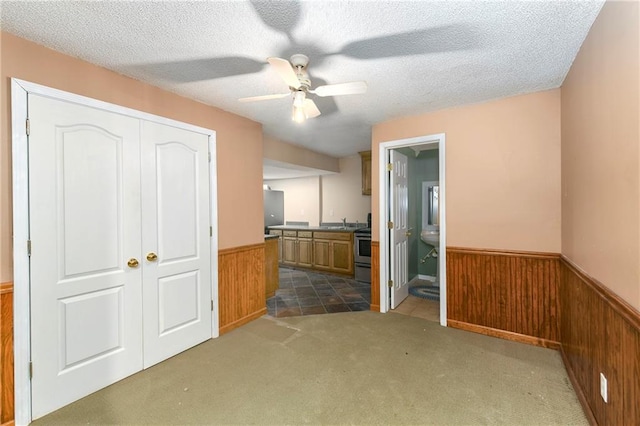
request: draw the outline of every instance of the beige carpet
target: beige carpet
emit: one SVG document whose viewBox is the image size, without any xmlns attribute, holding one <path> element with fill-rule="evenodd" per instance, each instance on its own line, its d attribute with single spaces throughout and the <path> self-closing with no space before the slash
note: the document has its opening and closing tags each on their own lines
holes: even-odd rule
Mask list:
<svg viewBox="0 0 640 426">
<path fill-rule="evenodd" d="M 211 340 L 36 421 L 35 425 L 66 424 L 350 424 L 521 425 L 588 425 L 557 352 L 444 327 L 426 320 L 393 313 L 352 312 L 347 313 L 274 319 L 266 316 L 217 339 Z"/>
</svg>

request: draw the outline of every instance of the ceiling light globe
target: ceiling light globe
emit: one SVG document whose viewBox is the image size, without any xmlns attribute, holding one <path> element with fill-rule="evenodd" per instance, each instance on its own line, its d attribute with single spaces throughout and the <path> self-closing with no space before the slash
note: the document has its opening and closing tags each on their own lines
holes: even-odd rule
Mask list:
<svg viewBox="0 0 640 426">
<path fill-rule="evenodd" d="M 298 123 L 303 123 L 306 119 L 307 118 L 303 108 L 294 106 L 293 111 L 293 113 L 292 120 Z"/>
<path fill-rule="evenodd" d="M 294 107 L 303 107 L 306 96 L 305 92 L 303 91 L 296 91 L 294 94 L 294 98 L 293 103 Z"/>
</svg>

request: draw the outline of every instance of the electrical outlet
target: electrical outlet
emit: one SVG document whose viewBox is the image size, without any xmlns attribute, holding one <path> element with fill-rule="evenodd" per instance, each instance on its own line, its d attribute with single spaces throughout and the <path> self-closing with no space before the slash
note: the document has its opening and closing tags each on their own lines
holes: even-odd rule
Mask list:
<svg viewBox="0 0 640 426">
<path fill-rule="evenodd" d="M 606 404 L 607 402 L 608 404 L 608 397 L 607 380 L 603 373 L 600 373 L 600 390 L 601 396 Z"/>
</svg>

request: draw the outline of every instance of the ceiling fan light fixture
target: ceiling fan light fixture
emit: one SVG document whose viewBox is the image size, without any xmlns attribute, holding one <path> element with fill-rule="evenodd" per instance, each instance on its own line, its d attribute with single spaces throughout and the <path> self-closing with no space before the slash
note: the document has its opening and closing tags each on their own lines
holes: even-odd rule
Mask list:
<svg viewBox="0 0 640 426">
<path fill-rule="evenodd" d="M 282 58 L 272 57 L 266 58 L 272 68 L 288 86 L 290 91 L 288 94 L 277 94 L 248 97 L 239 99 L 242 102 L 251 102 L 282 98 L 288 96 L 292 96 L 292 120 L 298 123 L 302 123 L 309 119 L 320 116 L 321 112 L 313 100 L 307 97 L 308 92 L 321 97 L 332 96 L 347 95 L 365 93 L 367 89 L 366 82 L 360 81 L 325 85 L 317 87 L 314 91 L 306 68 L 310 59 L 306 56 L 301 54 L 292 55 L 290 62 Z"/>
<path fill-rule="evenodd" d="M 299 90 L 294 93 L 294 98 L 293 103 L 294 107 L 298 107 L 300 108 L 304 106 L 305 98 L 306 98 L 306 94 L 303 90 Z"/>
<path fill-rule="evenodd" d="M 303 123 L 307 118 L 304 108 L 300 105 L 299 107 L 294 104 L 293 108 L 292 119 L 294 121 L 297 123 Z"/>
</svg>

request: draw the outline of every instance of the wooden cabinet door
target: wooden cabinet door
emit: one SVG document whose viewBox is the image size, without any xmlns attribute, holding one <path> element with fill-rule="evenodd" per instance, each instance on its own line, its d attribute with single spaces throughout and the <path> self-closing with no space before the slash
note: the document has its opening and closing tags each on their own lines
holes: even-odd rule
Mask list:
<svg viewBox="0 0 640 426">
<path fill-rule="evenodd" d="M 313 239 L 298 239 L 298 256 L 297 261 L 298 265 L 305 267 L 312 267 L 313 263 Z"/>
<path fill-rule="evenodd" d="M 353 245 L 351 241 L 331 241 L 331 250 L 330 254 L 331 260 L 331 269 L 338 273 L 348 274 L 352 274 L 354 266 L 353 262 Z"/>
<path fill-rule="evenodd" d="M 282 237 L 283 242 L 282 247 L 282 263 L 286 264 L 295 265 L 297 262 L 297 237 Z"/>
<path fill-rule="evenodd" d="M 325 269 L 327 270 L 331 269 L 330 254 L 330 250 L 331 242 L 327 240 L 321 240 L 315 239 L 313 246 L 313 264 L 314 268 L 319 269 Z"/>
</svg>

